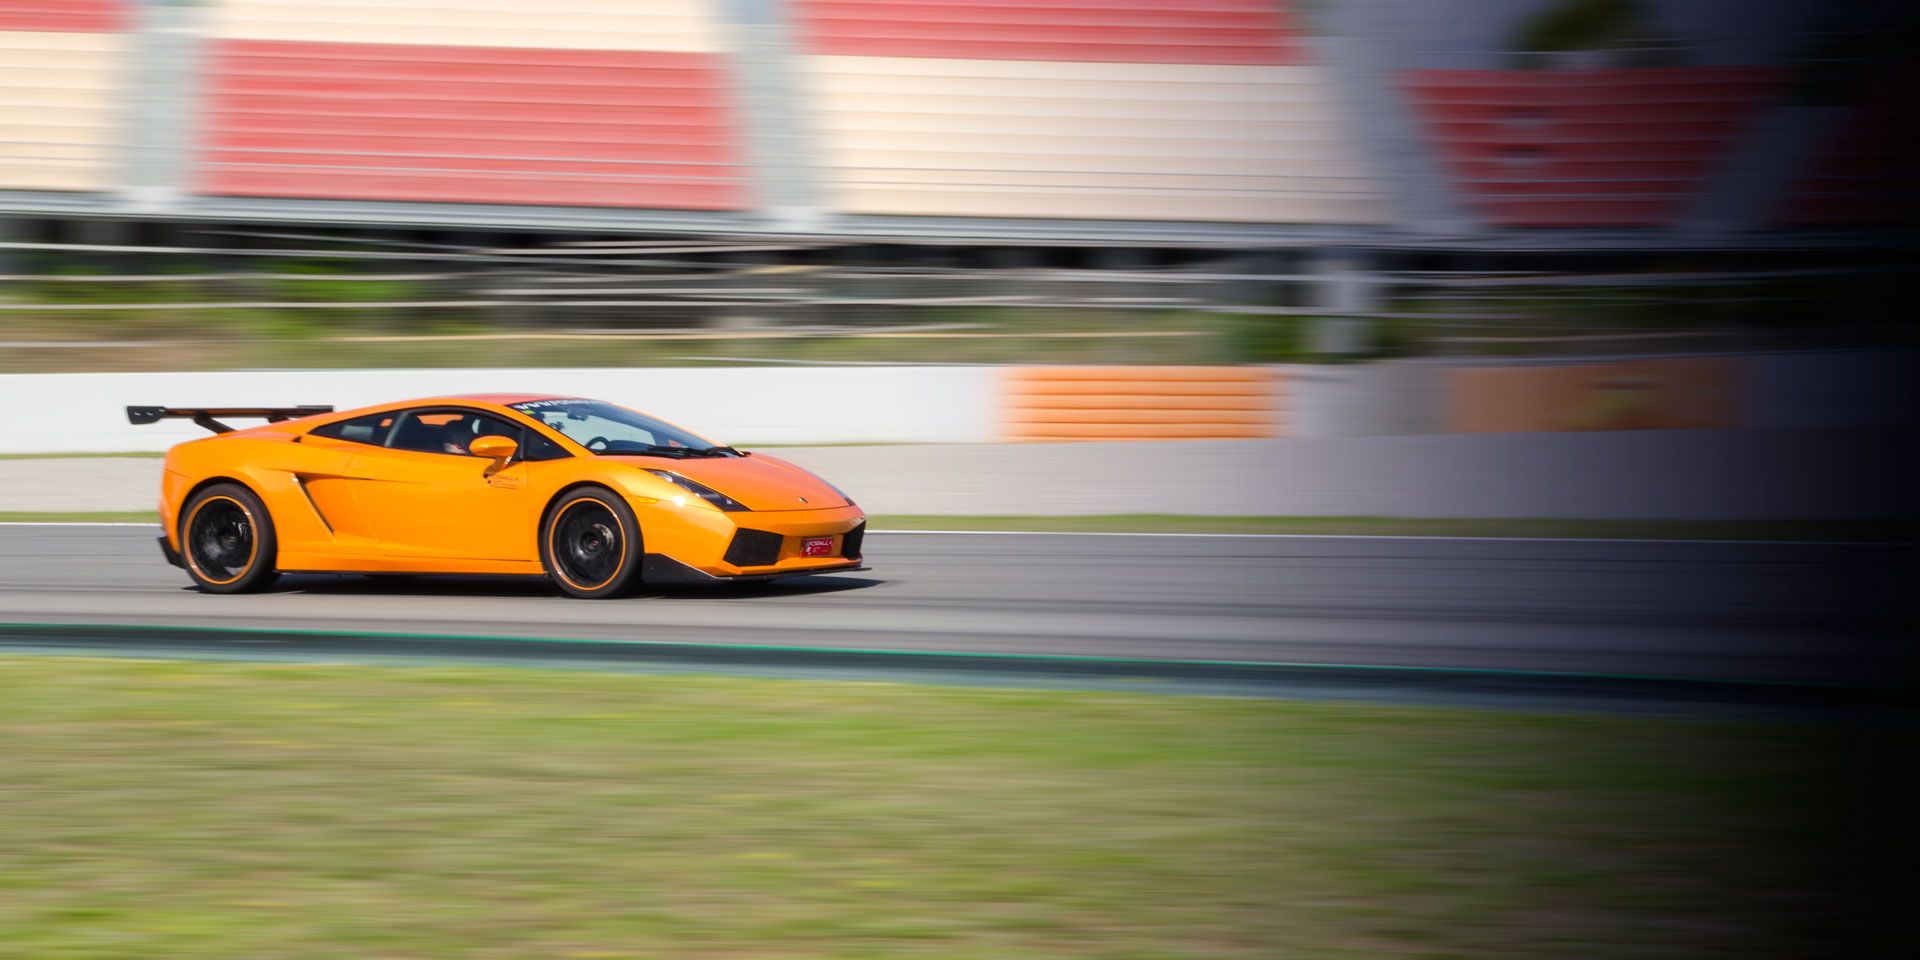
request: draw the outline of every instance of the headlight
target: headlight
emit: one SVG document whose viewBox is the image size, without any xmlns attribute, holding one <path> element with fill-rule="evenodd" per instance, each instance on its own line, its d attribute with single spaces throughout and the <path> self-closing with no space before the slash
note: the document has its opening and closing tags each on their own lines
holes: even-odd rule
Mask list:
<svg viewBox="0 0 1920 960">
<path fill-rule="evenodd" d="M 746 511 L 748 508 L 731 498 L 704 485 L 669 471 L 649 468 L 648 472 L 684 489 L 721 510 L 731 512 Z"/>
</svg>

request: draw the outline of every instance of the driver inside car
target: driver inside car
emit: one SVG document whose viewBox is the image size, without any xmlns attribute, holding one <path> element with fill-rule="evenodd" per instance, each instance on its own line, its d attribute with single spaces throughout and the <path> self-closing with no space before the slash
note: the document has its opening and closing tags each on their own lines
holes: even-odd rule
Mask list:
<svg viewBox="0 0 1920 960">
<path fill-rule="evenodd" d="M 485 422 L 479 418 L 470 416 L 459 416 L 439 426 L 439 448 L 441 452 L 459 455 L 470 455 L 469 445 L 475 439 L 490 432 L 498 433 L 499 431 L 487 431 Z"/>
<path fill-rule="evenodd" d="M 473 434 L 467 418 L 461 417 L 449 421 L 439 426 L 437 438 L 440 452 L 451 454 L 464 455 L 468 454 L 467 443 Z"/>
<path fill-rule="evenodd" d="M 443 452 L 462 455 L 472 455 L 470 445 L 480 437 L 493 436 L 514 437 L 514 432 L 496 421 L 480 416 L 463 416 L 442 426 L 441 444 Z"/>
</svg>

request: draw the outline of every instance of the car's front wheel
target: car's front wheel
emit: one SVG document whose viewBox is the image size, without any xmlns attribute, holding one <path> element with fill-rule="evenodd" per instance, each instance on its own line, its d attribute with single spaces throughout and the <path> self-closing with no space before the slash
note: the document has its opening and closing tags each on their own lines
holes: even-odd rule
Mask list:
<svg viewBox="0 0 1920 960">
<path fill-rule="evenodd" d="M 630 507 L 619 496 L 603 488 L 591 487 L 572 491 L 557 501 L 549 512 L 540 537 L 541 558 L 550 578 L 563 591 L 575 597 L 596 599 L 619 596 L 640 582 L 641 541 L 637 521 Z"/>
<path fill-rule="evenodd" d="M 253 492 L 237 484 L 216 484 L 196 493 L 183 508 L 178 533 L 182 556 L 189 575 L 202 590 L 215 593 L 239 593 L 263 590 L 276 580 L 277 544 L 272 520 L 264 505 Z"/>
</svg>

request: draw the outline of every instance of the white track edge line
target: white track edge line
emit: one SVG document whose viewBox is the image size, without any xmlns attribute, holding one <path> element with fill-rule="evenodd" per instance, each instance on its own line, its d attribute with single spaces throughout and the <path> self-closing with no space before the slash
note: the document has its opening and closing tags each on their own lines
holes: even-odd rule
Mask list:
<svg viewBox="0 0 1920 960">
<path fill-rule="evenodd" d="M 1875 541 L 1771 540 L 1684 538 L 1543 537 L 1430 535 L 1395 535 L 1172 532 L 974 530 L 875 530 L 868 531 L 873 535 L 1066 536 L 1315 540 L 1572 543 L 1674 544 L 1681 543 L 1761 545 L 1836 546 L 1874 546 Z M 0 527 L 159 527 L 157 522 L 0 521 Z"/>
<path fill-rule="evenodd" d="M 1548 543 L 1623 543 L 1656 544 L 1683 543 L 1853 546 L 1876 545 L 1874 541 L 1776 540 L 1684 538 L 1552 537 L 1432 535 L 1296 534 L 1274 533 L 1255 533 L 1075 531 L 965 530 L 874 530 L 869 534 L 1041 536 L 1167 537 L 1249 539 L 1399 541 L 1411 540 L 1426 541 L 1521 542 Z"/>
<path fill-rule="evenodd" d="M 61 526 L 84 527 L 159 527 L 159 522 L 95 522 L 73 521 L 0 521 L 0 527 L 48 527 Z"/>
</svg>

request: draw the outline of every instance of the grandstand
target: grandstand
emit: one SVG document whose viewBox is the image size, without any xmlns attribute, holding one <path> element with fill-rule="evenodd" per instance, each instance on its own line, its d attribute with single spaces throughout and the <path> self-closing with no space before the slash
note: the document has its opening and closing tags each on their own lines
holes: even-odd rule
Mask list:
<svg viewBox="0 0 1920 960">
<path fill-rule="evenodd" d="M 1920 155 L 1920 72 L 1910 61 L 1870 75 L 1863 91 L 1843 108 L 1832 137 L 1827 138 L 1784 202 L 1780 220 L 1797 225 L 1893 224 L 1910 223 L 1920 214 L 1920 191 L 1914 184 L 1915 157 Z"/>
<path fill-rule="evenodd" d="M 1909 208 L 1878 201 L 1903 189 L 1914 139 L 1891 128 L 1912 116 L 1911 86 L 1882 84 L 1830 124 L 1783 124 L 1795 107 L 1795 48 L 1731 54 L 1696 36 L 1649 64 L 1603 50 L 1517 61 L 1510 25 L 1557 0 L 1500 4 L 1499 21 L 1442 59 L 1373 24 L 1410 3 L 1428 24 L 1495 16 L 1469 0 L 1386 0 L 1366 6 L 1377 18 L 1333 20 L 1352 7 L 1271 0 L 412 0 L 205 0 L 197 5 L 110 0 L 0 0 L 0 228 L 23 237 L 59 217 L 110 224 L 317 223 L 575 234 L 808 235 L 956 245 L 1002 242 L 1298 249 L 1635 249 L 1707 240 L 1722 247 L 1885 226 Z"/>
<path fill-rule="evenodd" d="M 122 81 L 130 13 L 127 0 L 0 0 L 0 186 L 10 191 L 56 191 L 103 192 L 113 189 L 117 112 L 127 93 Z"/>
<path fill-rule="evenodd" d="M 808 97 L 818 116 L 822 175 L 836 212 L 894 215 L 1292 223 L 1373 224 L 1385 218 L 1382 196 L 1347 125 L 1331 85 L 1287 10 L 1265 0 L 1199 0 L 1170 6 L 1134 0 L 1022 4 L 945 0 L 876 3 L 853 0 L 799 0 L 796 24 Z"/>
<path fill-rule="evenodd" d="M 1711 67 L 1536 70 L 1410 70 L 1404 82 L 1449 170 L 1486 223 L 1502 227 L 1654 227 L 1673 224 L 1752 119 L 1764 97 L 1778 88 L 1778 72 L 1764 67 Z"/>
<path fill-rule="evenodd" d="M 224 0 L 213 9 L 207 67 L 210 84 L 200 106 L 193 192 L 215 196 L 716 210 L 741 209 L 748 203 L 739 172 L 742 160 L 711 9 L 699 0 L 635 3 L 618 0 L 575 0 L 531 6 L 519 0 L 462 0 L 435 4 L 285 0 Z"/>
</svg>

